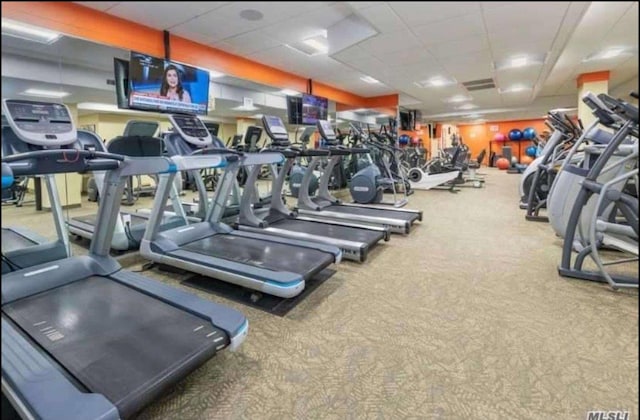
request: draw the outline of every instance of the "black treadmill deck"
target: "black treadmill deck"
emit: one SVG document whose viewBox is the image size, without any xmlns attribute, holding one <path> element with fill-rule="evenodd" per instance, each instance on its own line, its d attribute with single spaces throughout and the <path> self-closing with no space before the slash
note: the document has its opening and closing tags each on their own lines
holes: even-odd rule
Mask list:
<svg viewBox="0 0 640 420">
<path fill-rule="evenodd" d="M 284 219 L 269 225 L 271 227 L 297 232 L 351 241 L 360 242 L 370 247 L 385 237 L 384 232 L 347 226 L 335 225 L 327 223 L 293 219 Z"/>
<path fill-rule="evenodd" d="M 228 344 L 229 338 L 225 332 L 212 326 L 210 322 L 107 278 L 95 276 L 4 305 L 3 311 L 64 368 L 91 392 L 102 394 L 118 408 L 121 417 L 131 416 Z"/>
<path fill-rule="evenodd" d="M 4 228 L 2 228 L 2 234 L 1 238 L 2 242 L 2 254 L 6 253 L 21 249 L 27 248 L 38 244 L 34 242 L 12 230 Z"/>
<path fill-rule="evenodd" d="M 419 216 L 417 213 L 402 211 L 387 210 L 380 208 L 372 208 L 353 206 L 332 205 L 323 209 L 323 210 L 328 211 L 363 216 L 367 216 L 389 218 L 402 220 L 411 223 L 418 220 Z"/>
<path fill-rule="evenodd" d="M 314 249 L 294 246 L 275 242 L 258 240 L 230 234 L 217 234 L 212 236 L 186 244 L 181 249 L 205 255 L 276 271 L 286 271 L 302 275 L 306 281 L 334 262 L 334 257 L 329 253 Z"/>
<path fill-rule="evenodd" d="M 89 215 L 74 217 L 73 220 L 84 223 L 88 225 L 95 226 L 97 217 L 97 214 L 91 214 Z M 132 213 L 128 213 L 131 217 L 131 225 L 133 226 L 147 223 L 148 218 L 138 215 Z"/>
</svg>

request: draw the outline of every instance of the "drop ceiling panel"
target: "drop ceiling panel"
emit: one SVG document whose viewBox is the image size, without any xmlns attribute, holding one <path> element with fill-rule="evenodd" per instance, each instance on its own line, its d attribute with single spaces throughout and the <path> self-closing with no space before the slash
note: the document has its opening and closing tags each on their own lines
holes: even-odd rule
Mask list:
<svg viewBox="0 0 640 420">
<path fill-rule="evenodd" d="M 429 23 L 411 27 L 411 29 L 418 39 L 428 46 L 444 42 L 458 40 L 483 35 L 485 31 L 481 13 L 474 13 Z"/>
<path fill-rule="evenodd" d="M 491 49 L 493 58 L 497 61 L 505 60 L 518 55 L 528 55 L 543 56 L 549 53 L 551 45 L 545 41 L 541 43 L 536 40 L 522 40 L 519 42 L 504 41 L 504 43 L 496 44 L 492 44 Z"/>
<path fill-rule="evenodd" d="M 389 4 L 402 19 L 410 26 L 421 25 L 462 15 L 475 13 L 480 11 L 479 2 L 390 2 Z"/>
<path fill-rule="evenodd" d="M 416 49 L 412 50 L 407 50 L 384 54 L 374 55 L 388 65 L 391 68 L 403 67 L 411 65 L 417 65 L 419 64 L 426 65 L 431 62 L 435 62 L 435 58 L 425 50 L 421 49 Z"/>
<path fill-rule="evenodd" d="M 212 11 L 226 4 L 228 2 L 163 2 L 161 7 L 154 7 L 147 2 L 121 2 L 108 10 L 110 14 L 148 26 L 161 29 L 170 29 L 174 26 L 185 22 L 196 16 Z"/>
<path fill-rule="evenodd" d="M 282 44 L 279 42 L 281 41 L 275 40 L 258 30 L 233 37 L 225 38 L 223 42 L 226 46 L 233 48 L 235 53 L 240 55 L 247 56 L 257 52 L 265 51 Z"/>
<path fill-rule="evenodd" d="M 121 2 L 114 2 L 90 1 L 88 2 L 74 2 L 84 6 L 95 9 L 103 11 L 106 11 L 118 4 Z"/>
<path fill-rule="evenodd" d="M 559 25 L 570 3 L 571 2 L 518 2 L 507 6 L 492 8 L 483 11 L 485 21 L 488 33 L 499 33 L 505 30 L 505 28 L 517 28 L 534 27 L 539 24 L 546 24 Z"/>
<path fill-rule="evenodd" d="M 407 28 L 405 24 L 391 8 L 391 7 L 385 4 L 374 6 L 358 10 L 358 14 L 368 20 L 380 33 L 390 33 L 406 29 Z"/>
<path fill-rule="evenodd" d="M 496 73 L 495 78 L 499 87 L 507 87 L 514 84 L 523 84 L 531 86 L 536 83 L 540 73 L 540 66 L 533 66 L 524 68 L 505 70 Z"/>
<path fill-rule="evenodd" d="M 368 52 L 361 49 L 358 45 L 354 45 L 335 54 L 332 57 L 340 61 L 350 62 L 358 59 L 371 56 Z"/>
<path fill-rule="evenodd" d="M 281 22 L 269 25 L 262 29 L 265 34 L 284 43 L 293 43 L 321 33 L 331 26 L 339 22 L 352 14 L 352 10 L 346 5 L 341 3 L 335 3 L 314 8 L 309 11 L 301 13 L 290 19 L 284 24 Z"/>
<path fill-rule="evenodd" d="M 353 2 L 346 2 L 347 4 L 355 10 L 358 10 L 367 8 L 378 5 L 384 4 L 386 2 L 376 2 L 357 1 Z"/>
<path fill-rule="evenodd" d="M 403 31 L 405 30 L 388 34 L 379 34 L 360 43 L 359 46 L 364 50 L 372 54 L 380 55 L 390 52 L 395 52 L 405 50 L 411 50 L 421 48 L 420 42 L 408 31 Z"/>
<path fill-rule="evenodd" d="M 434 44 L 428 47 L 428 51 L 436 57 L 441 58 L 455 56 L 457 57 L 472 53 L 488 50 L 489 48 L 489 43 L 487 38 L 483 33 L 482 35 L 474 36 L 458 40 L 446 42 L 438 44 Z"/>
</svg>

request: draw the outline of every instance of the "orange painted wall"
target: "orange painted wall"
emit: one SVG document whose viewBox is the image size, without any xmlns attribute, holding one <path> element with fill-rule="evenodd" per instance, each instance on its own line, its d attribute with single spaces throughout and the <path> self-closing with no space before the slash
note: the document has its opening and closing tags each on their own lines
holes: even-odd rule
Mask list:
<svg viewBox="0 0 640 420">
<path fill-rule="evenodd" d="M 461 135 L 465 144 L 469 146 L 472 158 L 476 158 L 483 149 L 487 149 L 487 157 L 485 163 L 488 163 L 489 153 L 489 143 L 498 132 L 507 136 L 510 130 L 515 129 L 523 130 L 528 127 L 533 127 L 538 134 L 549 129 L 545 124 L 545 119 L 533 119 L 529 120 L 504 121 L 467 125 L 462 125 L 458 126 Z M 507 141 L 501 144 L 493 143 L 492 147 L 492 151 L 500 154 L 503 146 L 511 146 L 513 156 L 517 156 L 518 152 L 518 143 L 520 143 L 520 158 L 525 155 L 525 151 L 528 146 L 532 145 L 532 141 L 524 140 L 519 142 L 511 141 Z M 497 126 L 499 131 L 491 131 L 491 126 Z"/>
</svg>

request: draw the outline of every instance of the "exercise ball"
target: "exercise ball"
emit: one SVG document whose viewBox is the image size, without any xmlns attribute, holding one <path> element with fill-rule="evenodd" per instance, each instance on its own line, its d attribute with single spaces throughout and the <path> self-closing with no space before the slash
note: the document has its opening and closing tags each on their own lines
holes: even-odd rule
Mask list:
<svg viewBox="0 0 640 420">
<path fill-rule="evenodd" d="M 525 149 L 525 155 L 532 158 L 535 158 L 537 154 L 537 147 L 535 146 L 530 146 Z"/>
<path fill-rule="evenodd" d="M 505 170 L 509 168 L 511 166 L 509 160 L 505 158 L 499 158 L 496 162 L 496 166 L 501 170 Z"/>
<path fill-rule="evenodd" d="M 500 133 L 496 133 L 494 136 L 493 141 L 499 142 L 503 142 L 506 141 L 506 137 L 504 134 Z"/>
<path fill-rule="evenodd" d="M 521 158 L 521 163 L 525 165 L 528 165 L 534 160 L 533 157 L 529 156 L 530 155 L 526 155 Z"/>
<path fill-rule="evenodd" d="M 522 139 L 523 137 L 523 133 L 521 130 L 517 129 L 513 129 L 509 132 L 508 136 L 509 140 L 514 141 L 518 141 Z"/>
<path fill-rule="evenodd" d="M 422 144 L 422 139 L 416 136 L 416 137 L 411 138 L 411 142 L 410 140 L 412 146 L 417 146 L 421 144 Z"/>
<path fill-rule="evenodd" d="M 410 138 L 408 135 L 404 134 L 402 135 L 400 135 L 398 139 L 399 145 L 405 146 L 409 144 L 410 140 Z"/>
<path fill-rule="evenodd" d="M 535 129 L 531 127 L 528 127 L 524 129 L 522 133 L 523 134 L 523 138 L 527 140 L 532 140 L 536 138 L 536 131 Z"/>
</svg>

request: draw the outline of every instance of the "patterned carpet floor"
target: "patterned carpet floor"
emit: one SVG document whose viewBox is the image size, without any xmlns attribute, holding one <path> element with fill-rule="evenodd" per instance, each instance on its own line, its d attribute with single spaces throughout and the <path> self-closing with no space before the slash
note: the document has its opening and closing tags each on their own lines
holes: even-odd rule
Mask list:
<svg viewBox="0 0 640 420">
<path fill-rule="evenodd" d="M 424 210 L 424 220 L 408 237 L 396 236 L 372 251 L 366 264 L 342 262 L 334 275 L 283 318 L 180 285 L 185 276 L 164 273 L 154 269 L 145 272 L 148 276 L 243 311 L 249 319 L 250 333 L 239 352 L 223 352 L 202 366 L 161 399 L 140 412 L 139 419 L 505 419 L 584 419 L 588 410 L 629 410 L 631 419 L 638 418 L 638 291 L 614 291 L 601 284 L 562 278 L 556 273 L 562 244 L 547 224 L 527 222 L 517 205 L 519 176 L 484 168 L 488 181 L 483 189 L 466 188 L 455 195 L 445 191 L 419 191 L 410 197 L 409 208 Z M 3 208 L 3 223 L 34 226 L 45 233 L 47 229 L 31 206 L 25 206 L 16 218 L 16 208 Z M 129 257 L 128 268 L 139 270 L 143 262 Z M 68 212 L 72 215 L 90 213 L 89 205 Z M 76 246 L 77 255 L 87 251 Z"/>
</svg>

